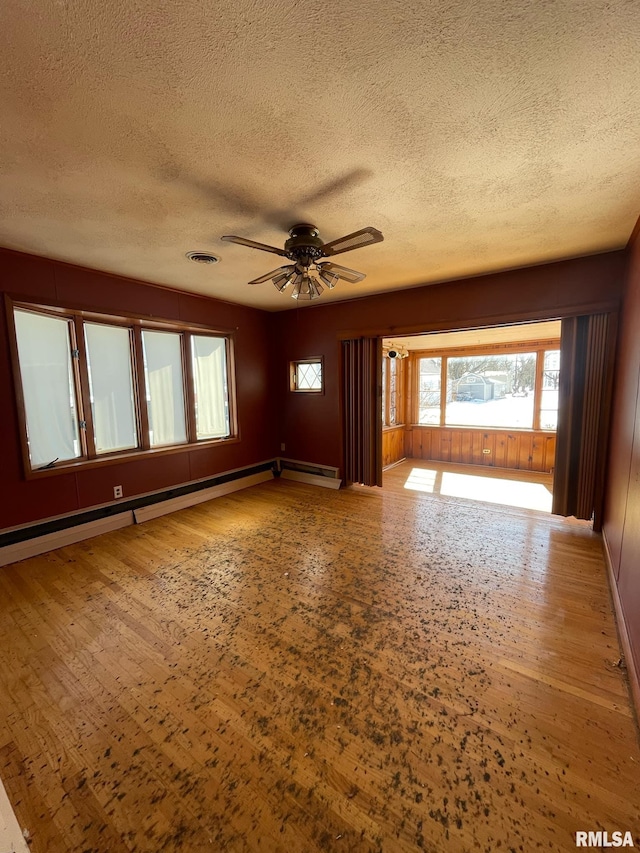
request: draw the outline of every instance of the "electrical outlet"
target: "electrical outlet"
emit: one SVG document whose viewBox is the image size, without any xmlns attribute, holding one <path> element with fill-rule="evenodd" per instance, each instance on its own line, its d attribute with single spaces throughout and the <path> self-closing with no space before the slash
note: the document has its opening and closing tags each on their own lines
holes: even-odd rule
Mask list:
<svg viewBox="0 0 640 853">
<path fill-rule="evenodd" d="M 484 448 L 482 452 L 484 453 L 482 454 L 490 454 L 491 452 L 492 451 L 488 448 Z"/>
<path fill-rule="evenodd" d="M 281 452 L 284 452 L 286 450 L 286 446 L 284 442 L 282 443 L 281 444 Z"/>
<path fill-rule="evenodd" d="M 118 485 L 113 487 L 114 498 L 118 499 L 123 497 L 123 489 L 121 485 Z"/>
</svg>

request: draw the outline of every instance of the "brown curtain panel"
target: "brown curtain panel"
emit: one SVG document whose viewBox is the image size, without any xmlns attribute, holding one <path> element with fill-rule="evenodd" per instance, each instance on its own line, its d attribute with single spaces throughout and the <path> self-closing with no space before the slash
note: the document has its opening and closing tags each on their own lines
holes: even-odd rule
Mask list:
<svg viewBox="0 0 640 853">
<path fill-rule="evenodd" d="M 347 483 L 357 483 L 372 486 L 382 486 L 382 447 L 381 374 L 382 342 L 377 338 L 361 338 L 342 341 L 343 389 L 344 474 Z"/>
<path fill-rule="evenodd" d="M 601 530 L 603 491 L 611 398 L 615 337 L 615 317 L 609 313 L 568 318 L 562 321 L 558 427 L 552 513 L 584 519 L 594 519 L 594 530 Z"/>
</svg>

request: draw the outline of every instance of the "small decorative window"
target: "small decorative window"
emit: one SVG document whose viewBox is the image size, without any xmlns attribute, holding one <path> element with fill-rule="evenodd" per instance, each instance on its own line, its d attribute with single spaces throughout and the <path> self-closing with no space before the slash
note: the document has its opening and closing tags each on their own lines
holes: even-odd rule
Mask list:
<svg viewBox="0 0 640 853">
<path fill-rule="evenodd" d="M 323 364 L 321 358 L 312 358 L 290 362 L 290 390 L 295 392 L 318 393 L 323 393 Z"/>
</svg>

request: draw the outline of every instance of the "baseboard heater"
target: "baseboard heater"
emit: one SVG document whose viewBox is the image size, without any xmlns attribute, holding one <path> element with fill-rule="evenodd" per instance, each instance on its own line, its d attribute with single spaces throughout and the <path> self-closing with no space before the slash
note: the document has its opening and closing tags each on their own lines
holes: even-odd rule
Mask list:
<svg viewBox="0 0 640 853">
<path fill-rule="evenodd" d="M 278 472 L 278 459 L 223 473 L 207 479 L 113 503 L 4 532 L 0 536 L 0 566 L 15 562 L 104 533 L 146 520 L 249 487 L 273 478 Z"/>
<path fill-rule="evenodd" d="M 275 476 L 331 489 L 339 489 L 342 481 L 338 477 L 338 469 L 331 466 L 318 465 L 282 458 L 277 458 L 256 465 L 227 472 L 202 480 L 83 511 L 62 516 L 0 533 L 0 566 L 19 561 L 117 529 L 142 522 L 270 480 Z"/>
<path fill-rule="evenodd" d="M 339 469 L 332 466 L 319 465 L 283 458 L 278 459 L 278 468 L 282 479 L 297 481 L 326 488 L 339 489 L 342 482 L 338 477 Z"/>
</svg>

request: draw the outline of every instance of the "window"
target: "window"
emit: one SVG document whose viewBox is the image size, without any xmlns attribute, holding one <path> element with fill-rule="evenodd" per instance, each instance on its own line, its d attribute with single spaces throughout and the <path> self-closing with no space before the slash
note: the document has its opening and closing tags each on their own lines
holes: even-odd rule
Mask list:
<svg viewBox="0 0 640 853">
<path fill-rule="evenodd" d="M 162 323 L 92 315 L 62 309 L 21 305 L 13 306 L 16 380 L 21 392 L 23 406 L 19 407 L 23 428 L 27 471 L 109 459 L 123 453 L 140 453 L 234 437 L 235 418 L 229 362 L 232 343 L 230 337 L 189 327 L 177 327 Z"/>
<path fill-rule="evenodd" d="M 187 429 L 184 396 L 182 337 L 179 333 L 159 331 L 143 330 L 142 335 L 150 444 L 151 447 L 184 443 L 187 439 Z"/>
<path fill-rule="evenodd" d="M 81 454 L 79 435 L 79 423 L 73 365 L 72 366 L 73 330 L 69 319 L 42 315 L 24 310 L 16 310 L 14 315 L 22 383 L 22 393 L 31 462 L 33 466 L 43 466 L 57 460 L 66 461 L 78 458 Z"/>
<path fill-rule="evenodd" d="M 470 357 L 453 357 L 447 359 L 447 397 L 444 423 L 448 426 L 478 426 L 502 428 L 532 429 L 534 425 L 534 389 L 536 369 L 536 353 L 506 353 L 499 355 L 482 355 Z"/>
<path fill-rule="evenodd" d="M 501 352 L 475 349 L 466 351 L 458 350 L 455 355 L 416 353 L 412 357 L 414 375 L 413 388 L 415 396 L 414 415 L 418 424 L 439 426 L 539 430 L 556 430 L 557 423 L 560 352 L 558 348 L 545 348 L 541 342 L 522 352 L 518 346 L 503 345 Z"/>
<path fill-rule="evenodd" d="M 438 357 L 423 357 L 418 359 L 418 423 L 425 424 L 440 425 L 441 390 L 442 359 Z"/>
<path fill-rule="evenodd" d="M 125 327 L 84 323 L 91 407 L 96 454 L 137 448 L 137 438 L 134 389 L 131 359 L 131 331 Z"/>
<path fill-rule="evenodd" d="M 403 383 L 404 373 L 403 369 L 404 361 L 398 357 L 389 358 L 385 353 L 382 360 L 382 422 L 385 427 L 396 426 L 404 422 Z"/>
<path fill-rule="evenodd" d="M 395 425 L 397 422 L 397 409 L 398 363 L 397 358 L 387 359 L 388 365 L 388 410 L 387 412 L 389 425 Z"/>
<path fill-rule="evenodd" d="M 323 389 L 323 366 L 321 358 L 311 358 L 311 359 L 295 361 L 290 363 L 290 390 L 300 392 L 322 393 Z"/>
<path fill-rule="evenodd" d="M 542 384 L 540 408 L 540 428 L 544 430 L 556 430 L 558 415 L 558 398 L 560 363 L 560 349 L 556 350 L 548 350 L 544 352 Z"/>
<path fill-rule="evenodd" d="M 229 427 L 228 399 L 226 377 L 226 352 L 224 339 L 207 336 L 192 335 L 192 364 L 194 380 L 196 424 L 197 439 L 218 438 L 228 435 Z"/>
</svg>

